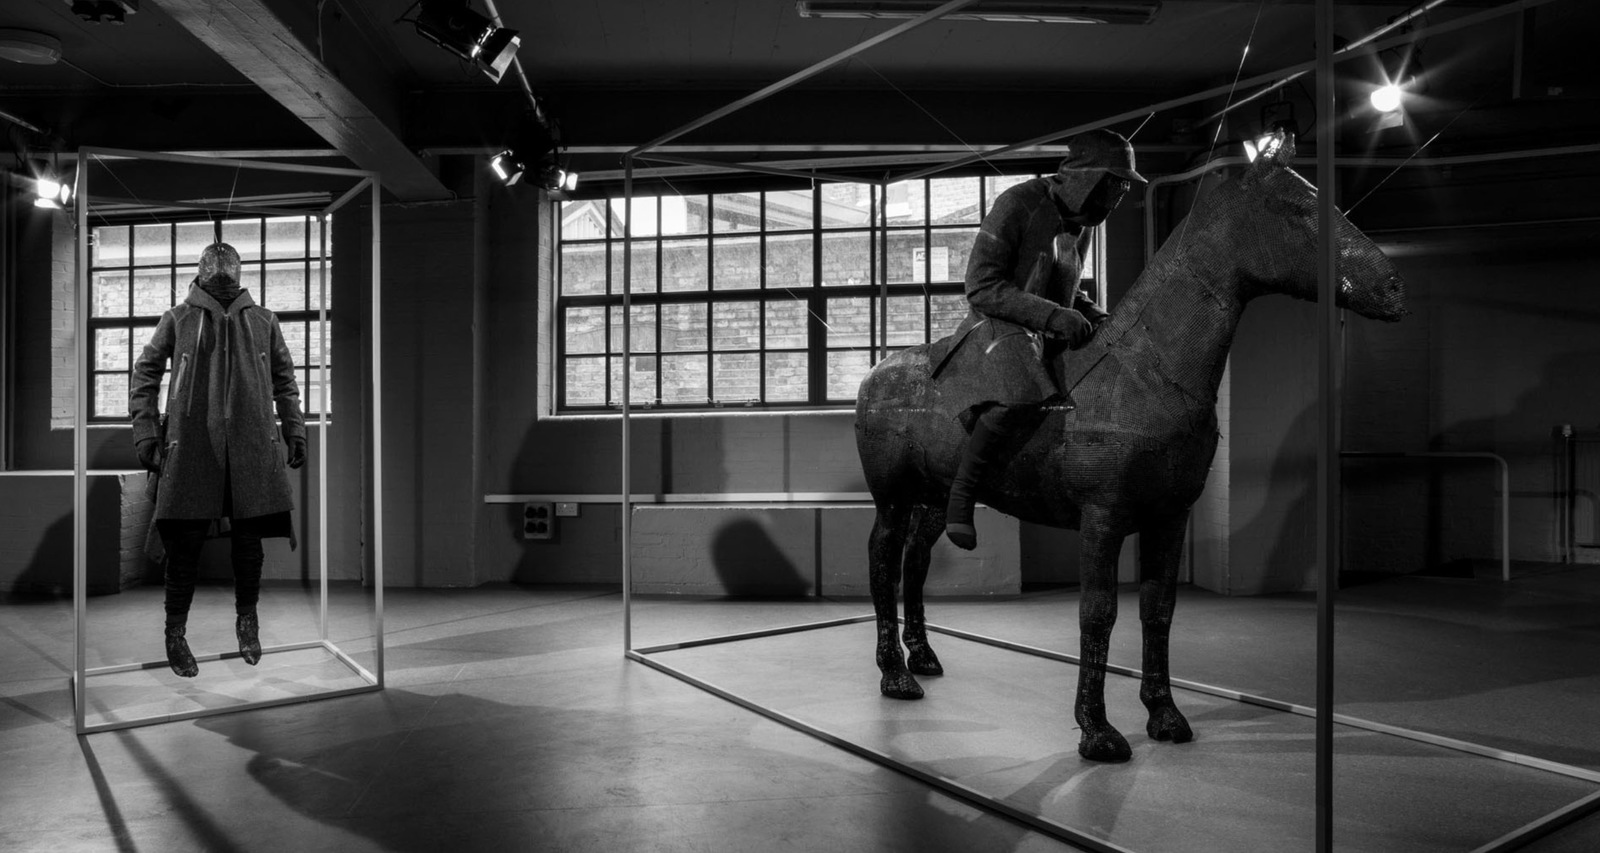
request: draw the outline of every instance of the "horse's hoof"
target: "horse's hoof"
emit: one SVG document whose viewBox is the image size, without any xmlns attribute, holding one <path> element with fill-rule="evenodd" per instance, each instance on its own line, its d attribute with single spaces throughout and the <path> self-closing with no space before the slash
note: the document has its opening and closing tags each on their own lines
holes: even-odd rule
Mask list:
<svg viewBox="0 0 1600 853">
<path fill-rule="evenodd" d="M 1171 702 L 1150 709 L 1150 716 L 1147 726 L 1147 735 L 1158 741 L 1170 741 L 1174 743 L 1184 743 L 1193 739 L 1193 732 L 1183 714 Z"/>
<path fill-rule="evenodd" d="M 884 674 L 880 684 L 880 690 L 883 695 L 889 698 L 905 700 L 916 700 L 924 697 L 924 692 L 913 676 L 908 671 L 891 674 Z"/>
<path fill-rule="evenodd" d="M 916 675 L 929 676 L 942 676 L 944 672 L 942 665 L 930 647 L 924 646 L 914 646 L 908 648 L 907 662 L 909 670 Z"/>
<path fill-rule="evenodd" d="M 1091 761 L 1110 762 L 1123 762 L 1131 759 L 1131 749 L 1125 738 L 1113 727 L 1107 725 L 1102 728 L 1084 729 L 1078 749 L 1080 756 Z"/>
<path fill-rule="evenodd" d="M 977 542 L 976 528 L 971 524 L 957 523 L 947 523 L 945 531 L 948 539 L 959 549 L 970 551 L 975 549 Z"/>
</svg>

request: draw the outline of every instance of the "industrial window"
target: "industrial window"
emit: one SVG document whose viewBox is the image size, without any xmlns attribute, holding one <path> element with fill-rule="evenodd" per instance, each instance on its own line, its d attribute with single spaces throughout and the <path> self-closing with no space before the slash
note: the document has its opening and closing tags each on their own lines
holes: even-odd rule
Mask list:
<svg viewBox="0 0 1600 853">
<path fill-rule="evenodd" d="M 813 188 L 633 198 L 631 237 L 630 404 L 637 407 L 688 410 L 726 408 L 816 408 L 851 404 L 877 344 L 879 354 L 936 340 L 954 329 L 969 310 L 962 289 L 968 255 L 986 207 L 1005 189 L 1032 175 L 927 179 L 888 185 L 828 183 Z M 576 413 L 620 407 L 622 400 L 624 199 L 612 198 L 559 202 L 555 369 L 557 411 Z M 885 228 L 873 229 L 884 191 Z M 1092 285 L 1096 266 L 1093 256 L 1085 266 L 1086 284 Z"/>
<path fill-rule="evenodd" d="M 314 216 L 270 216 L 184 222 L 110 224 L 93 227 L 90 260 L 91 337 L 93 377 L 89 387 L 91 422 L 126 422 L 129 417 L 129 390 L 132 367 L 149 340 L 162 313 L 185 298 L 197 271 L 196 263 L 204 247 L 219 240 L 234 246 L 241 256 L 243 285 L 258 304 L 276 313 L 294 363 L 304 408 L 308 415 L 328 411 L 330 400 L 319 381 L 324 350 L 317 310 L 328 305 L 322 270 L 332 275 L 331 249 L 325 260 L 321 227 Z M 160 398 L 165 403 L 170 364 Z"/>
</svg>

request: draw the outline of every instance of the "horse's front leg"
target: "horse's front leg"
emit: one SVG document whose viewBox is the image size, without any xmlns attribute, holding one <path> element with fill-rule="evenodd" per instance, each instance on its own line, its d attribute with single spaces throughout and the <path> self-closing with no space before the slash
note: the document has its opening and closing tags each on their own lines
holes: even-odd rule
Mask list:
<svg viewBox="0 0 1600 853">
<path fill-rule="evenodd" d="M 1155 740 L 1183 743 L 1192 739 L 1193 733 L 1185 717 L 1176 707 L 1171 694 L 1169 660 L 1169 642 L 1184 533 L 1188 514 L 1186 510 L 1172 517 L 1156 520 L 1142 525 L 1140 537 L 1140 616 L 1143 638 L 1143 655 L 1140 697 L 1149 713 L 1146 733 Z"/>
<path fill-rule="evenodd" d="M 880 504 L 869 540 L 869 585 L 875 611 L 877 632 L 876 663 L 881 673 L 880 690 L 883 696 L 899 699 L 921 699 L 925 693 L 907 668 L 897 634 L 896 587 L 901 575 L 902 554 L 911 513 L 909 506 L 904 504 Z"/>
<path fill-rule="evenodd" d="M 913 513 L 904 553 L 903 570 L 903 590 L 905 622 L 902 635 L 908 658 L 909 671 L 917 675 L 934 676 L 944 675 L 943 667 L 929 644 L 926 628 L 923 595 L 923 589 L 929 569 L 931 550 L 944 528 L 944 512 L 931 506 L 919 506 Z"/>
<path fill-rule="evenodd" d="M 1112 514 L 1106 508 L 1084 508 L 1081 531 L 1080 666 L 1074 716 L 1082 732 L 1078 752 L 1085 758 L 1098 761 L 1123 761 L 1131 757 L 1131 750 L 1125 737 L 1107 721 L 1104 696 L 1105 673 L 1111 633 L 1117 616 L 1116 573 L 1124 532 L 1113 524 Z"/>
</svg>

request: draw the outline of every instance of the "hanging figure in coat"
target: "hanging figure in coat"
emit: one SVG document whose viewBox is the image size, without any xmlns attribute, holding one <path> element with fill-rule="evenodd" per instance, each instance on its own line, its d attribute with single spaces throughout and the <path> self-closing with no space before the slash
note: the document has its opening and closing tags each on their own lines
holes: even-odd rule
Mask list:
<svg viewBox="0 0 1600 853">
<path fill-rule="evenodd" d="M 291 517 L 293 502 L 285 467 L 300 468 L 306 459 L 306 432 L 292 360 L 275 314 L 259 306 L 240 285 L 241 266 L 238 251 L 224 242 L 203 249 L 196 278 L 183 302 L 165 312 L 134 368 L 130 394 L 132 432 L 141 464 L 157 476 L 154 519 L 166 553 L 165 644 L 169 664 L 176 675 L 193 678 L 199 669 L 184 636 L 195 585 L 201 548 L 207 537 L 230 534 L 232 565 L 235 577 L 236 632 L 242 659 L 254 666 L 261 656 L 257 607 L 263 561 L 262 538 L 293 537 Z M 170 361 L 173 372 L 163 415 L 157 405 L 164 371 Z"/>
<path fill-rule="evenodd" d="M 970 550 L 977 545 L 972 503 L 979 482 L 1004 448 L 1023 440 L 1040 419 L 1043 407 L 1066 400 L 1050 370 L 1061 350 L 1081 348 L 1108 315 L 1080 291 L 1081 268 L 1095 228 L 1111 214 L 1134 182 L 1146 180 L 1136 172 L 1132 145 L 1119 134 L 1102 128 L 1068 138 L 1068 152 L 1054 175 L 1025 181 L 1002 192 L 983 220 L 969 257 L 964 289 L 972 310 L 952 337 L 951 353 L 955 347 L 979 347 L 983 353 L 983 373 L 995 396 L 971 409 L 970 436 L 950 489 L 946 518 L 946 536 L 959 548 Z"/>
</svg>

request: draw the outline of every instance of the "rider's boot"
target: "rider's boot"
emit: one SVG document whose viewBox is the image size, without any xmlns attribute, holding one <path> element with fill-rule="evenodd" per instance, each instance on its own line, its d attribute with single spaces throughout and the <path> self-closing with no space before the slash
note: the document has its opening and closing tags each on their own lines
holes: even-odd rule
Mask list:
<svg viewBox="0 0 1600 853">
<path fill-rule="evenodd" d="M 973 520 L 974 497 L 980 481 L 992 466 L 1009 437 L 1006 421 L 1007 406 L 995 405 L 986 410 L 976 421 L 966 445 L 964 454 L 951 485 L 946 514 L 946 535 L 954 545 L 964 550 L 973 550 L 976 545 L 976 532 Z"/>
</svg>

